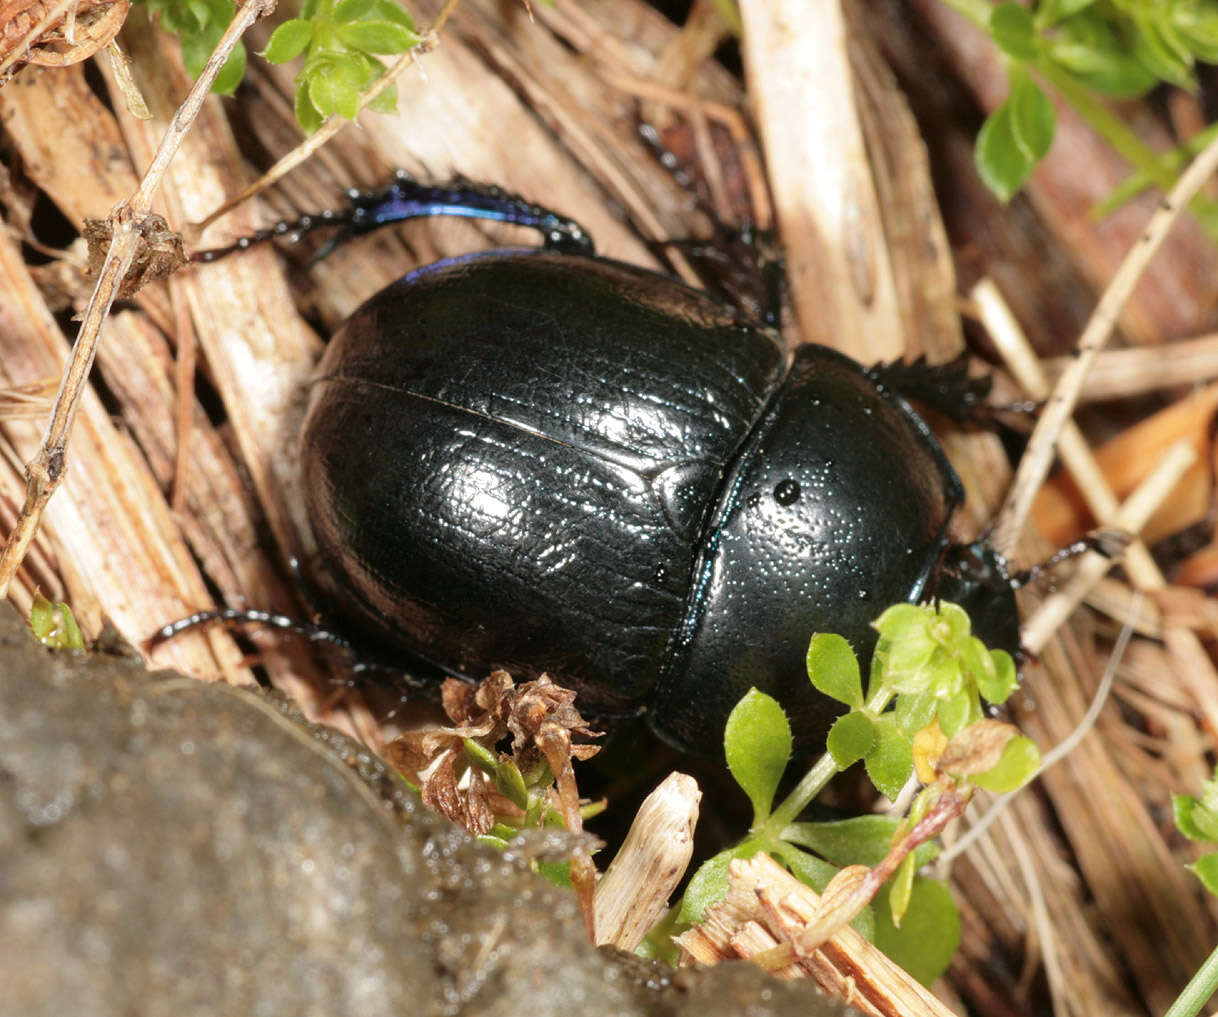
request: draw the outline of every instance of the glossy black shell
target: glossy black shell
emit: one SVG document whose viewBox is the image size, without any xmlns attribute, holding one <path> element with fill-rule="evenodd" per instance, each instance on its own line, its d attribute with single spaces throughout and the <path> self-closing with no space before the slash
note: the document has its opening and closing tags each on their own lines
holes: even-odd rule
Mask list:
<svg viewBox="0 0 1218 1017">
<path fill-rule="evenodd" d="M 494 252 L 443 262 L 413 272 L 371 298 L 345 324 L 328 347 L 311 398 L 302 444 L 304 478 L 315 534 L 349 614 L 382 639 L 474 680 L 501 666 L 521 678 L 546 672 L 578 691 L 583 712 L 601 717 L 646 710 L 653 730 L 681 748 L 717 755 L 728 711 L 751 685 L 781 699 L 803 744 L 820 740 L 838 709 L 810 689 L 803 659 L 813 632 L 838 631 L 864 652 L 874 643 L 869 624 L 888 603 L 917 600 L 944 547 L 946 524 L 960 496 L 960 483 L 924 424 L 902 399 L 875 386 L 857 363 L 824 347 L 805 346 L 790 360 L 774 335 L 746 323 L 713 299 L 663 276 L 609 260 L 543 251 Z"/>
</svg>

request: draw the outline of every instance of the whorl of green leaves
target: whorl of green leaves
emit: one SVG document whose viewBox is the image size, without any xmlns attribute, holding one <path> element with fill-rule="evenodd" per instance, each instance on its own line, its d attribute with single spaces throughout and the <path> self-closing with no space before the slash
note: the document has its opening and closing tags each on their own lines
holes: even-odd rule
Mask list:
<svg viewBox="0 0 1218 1017">
<path fill-rule="evenodd" d="M 393 0 L 305 0 L 300 16 L 284 22 L 274 31 L 262 56 L 276 65 L 303 56 L 306 61 L 296 80 L 296 117 L 307 134 L 314 132 L 331 113 L 354 119 L 362 95 L 385 72 L 380 56 L 405 53 L 420 41 L 411 16 Z M 234 14 L 235 0 L 142 0 L 164 28 L 178 35 L 187 71 L 197 77 Z M 238 44 L 214 83 L 213 92 L 231 94 L 243 78 L 247 51 Z M 396 110 L 396 90 L 391 86 L 381 93 L 368 107 L 382 113 Z"/>
<path fill-rule="evenodd" d="M 1218 63 L 1218 4 L 1208 0 L 1044 0 L 1029 5 L 1008 0 L 994 5 L 984 0 L 944 0 L 988 33 L 1007 63 L 1010 86 L 1008 98 L 984 121 L 974 151 L 979 172 L 988 187 L 1003 201 L 1009 200 L 1023 185 L 1050 148 L 1056 127 L 1056 113 L 1042 83 L 1052 86 L 1158 186 L 1170 181 L 1170 167 L 1141 146 L 1134 135 L 1093 99 L 1095 95 L 1119 99 L 1139 97 L 1161 82 L 1192 90 L 1196 88 L 1196 63 Z"/>
</svg>

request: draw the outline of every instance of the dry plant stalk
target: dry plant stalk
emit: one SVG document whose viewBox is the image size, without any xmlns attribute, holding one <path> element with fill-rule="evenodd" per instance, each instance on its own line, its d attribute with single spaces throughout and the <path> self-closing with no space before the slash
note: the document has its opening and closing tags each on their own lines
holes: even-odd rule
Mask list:
<svg viewBox="0 0 1218 1017">
<path fill-rule="evenodd" d="M 1108 400 L 1144 394 L 1153 390 L 1181 386 L 1190 386 L 1218 378 L 1218 335 L 1207 334 L 1148 348 L 1140 347 L 1105 351 L 1098 356 L 1080 391 L 1080 402 Z M 1043 371 L 1053 381 L 1061 377 L 1072 357 L 1053 357 L 1042 362 Z"/>
<path fill-rule="evenodd" d="M 1152 215 L 1138 243 L 1131 249 L 1105 290 L 1078 342 L 1074 358 L 1060 378 L 1030 439 L 1006 502 L 995 523 L 992 545 L 1007 555 L 1013 550 L 1054 457 L 1059 438 L 1073 411 L 1081 385 L 1095 358 L 1109 339 L 1121 310 L 1170 230 L 1194 196 L 1218 168 L 1218 139 L 1214 139 L 1189 165 Z"/>
<path fill-rule="evenodd" d="M 27 63 L 40 66 L 67 66 L 83 61 L 109 45 L 122 27 L 131 5 L 130 0 L 60 0 L 56 4 L 45 0 L 10 0 L 0 4 L 0 88 Z"/>
<path fill-rule="evenodd" d="M 671 895 L 687 868 L 693 851 L 693 833 L 698 816 L 701 793 L 695 780 L 686 774 L 674 771 L 642 803 L 621 847 L 598 884 L 595 897 L 597 945 L 609 944 L 626 951 L 633 951 L 662 917 Z"/>
<path fill-rule="evenodd" d="M 1178 441 L 1159 457 L 1156 468 L 1142 482 L 1139 507 L 1134 505 L 1135 496 L 1118 508 L 1116 496 L 1073 421 L 1065 421 L 1058 445 L 1064 464 L 1075 477 L 1097 520 L 1138 534 L 1158 504 L 1162 504 L 1179 483 L 1197 457 L 1195 445 L 1200 429 L 1194 426 L 1192 443 Z M 1028 342 L 995 286 L 984 279 L 972 292 L 982 318 L 1012 373 L 1034 399 L 1047 397 L 1047 382 Z M 1167 628 L 1164 634 L 1178 680 L 1189 689 L 1210 733 L 1218 733 L 1218 672 L 1196 633 L 1179 625 Z M 1093 553 L 1080 571 L 1085 575 L 1056 597 L 1050 599 L 1024 627 L 1024 643 L 1035 653 L 1108 569 Z M 1124 563 L 1135 586 L 1141 591 L 1162 593 L 1167 583 L 1142 541 L 1135 541 L 1125 552 Z M 1206 392 L 1185 404 L 1172 407 L 1163 415 L 1210 420 L 1218 393 L 1218 385 L 1211 385 Z M 1168 466 L 1180 474 L 1171 482 Z M 1151 493 L 1157 485 L 1161 489 L 1158 497 Z M 1169 433 L 1178 434 L 1182 428 L 1176 426 Z"/>
<path fill-rule="evenodd" d="M 1063 546 L 1090 528 L 1093 519 L 1104 520 L 1115 497 L 1126 497 L 1174 442 L 1186 439 L 1195 449 L 1199 459 L 1175 491 L 1173 497 L 1155 513 L 1144 531 L 1146 542 L 1153 543 L 1206 520 L 1211 508 L 1213 467 L 1212 429 L 1218 407 L 1218 383 L 1209 383 L 1123 430 L 1094 451 L 1097 476 L 1077 476 L 1075 468 L 1070 466 L 1071 477 L 1056 475 L 1039 491 L 1033 505 L 1032 517 L 1043 536 L 1053 544 Z"/>
<path fill-rule="evenodd" d="M 714 964 L 728 959 L 756 957 L 794 939 L 817 918 L 822 898 L 796 879 L 764 853 L 745 860 L 735 860 L 730 864 L 728 894 L 722 903 L 708 910 L 703 922 L 677 939 L 685 963 Z M 932 994 L 853 929 L 846 926 L 812 953 L 774 972 L 780 978 L 811 978 L 823 991 L 849 1003 L 871 1017 L 952 1017 L 951 1012 Z"/>
<path fill-rule="evenodd" d="M 750 95 L 757 108 L 775 202 L 775 210 L 791 278 L 801 280 L 793 295 L 796 316 L 807 339 L 829 345 L 852 344 L 847 352 L 864 362 L 898 359 L 905 351 L 906 343 L 878 202 L 855 99 L 855 78 L 848 53 L 847 26 L 839 0 L 815 4 L 776 5 L 768 0 L 744 0 L 740 6 L 745 28 L 743 46 Z"/>
<path fill-rule="evenodd" d="M 1114 528 L 1136 534 L 1153 511 L 1169 495 L 1196 459 L 1196 453 L 1189 443 L 1181 442 L 1172 447 L 1148 477 L 1106 522 Z M 1115 564 L 1110 557 L 1092 551 L 1087 553 L 1067 587 L 1048 598 L 1022 628 L 1021 637 L 1028 650 L 1034 654 L 1040 651 L 1052 635 L 1076 608 L 1095 581 Z"/>
<path fill-rule="evenodd" d="M 152 201 L 169 164 L 198 113 L 218 73 L 241 36 L 258 17 L 274 8 L 274 0 L 253 0 L 239 8 L 184 102 L 172 121 L 137 191 L 110 214 L 113 236 L 73 349 L 72 359 L 64 373 L 42 446 L 27 466 L 26 500 L 0 557 L 0 599 L 4 596 L 37 530 L 45 506 L 61 482 L 67 466 L 68 441 L 95 356 L 100 331 L 121 284 L 136 257 L 138 244 L 147 226 Z"/>
</svg>

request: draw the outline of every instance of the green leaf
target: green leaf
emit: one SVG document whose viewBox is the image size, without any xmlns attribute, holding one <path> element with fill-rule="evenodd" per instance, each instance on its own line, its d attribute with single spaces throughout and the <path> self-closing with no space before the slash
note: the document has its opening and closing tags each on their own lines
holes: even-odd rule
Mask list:
<svg viewBox="0 0 1218 1017">
<path fill-rule="evenodd" d="M 1212 894 L 1218 895 L 1218 851 L 1204 855 L 1188 867 L 1200 879 L 1206 890 Z"/>
<path fill-rule="evenodd" d="M 971 620 L 965 609 L 954 603 L 946 601 L 940 601 L 937 610 L 927 604 L 923 609 L 927 612 L 943 643 L 959 643 L 968 638 L 971 632 Z"/>
<path fill-rule="evenodd" d="M 912 853 L 905 857 L 890 881 L 889 904 L 889 917 L 896 928 L 900 926 L 909 906 L 911 896 L 914 877 L 916 873 L 915 860 Z"/>
<path fill-rule="evenodd" d="M 931 678 L 929 669 L 939 646 L 925 626 L 922 631 L 912 630 L 907 634 L 890 642 L 882 638 L 876 651 L 881 663 L 881 673 L 884 684 L 902 693 L 921 693 L 931 689 Z"/>
<path fill-rule="evenodd" d="M 1130 98 L 1141 95 L 1155 85 L 1155 77 L 1133 56 L 1128 44 L 1114 29 L 1107 19 L 1094 8 L 1089 8 L 1061 24 L 1055 37 L 1050 43 L 1050 55 L 1054 61 L 1082 79 L 1091 87 L 1107 95 L 1119 98 Z"/>
<path fill-rule="evenodd" d="M 1191 840 L 1203 842 L 1218 842 L 1218 813 L 1207 807 L 1194 796 L 1173 794 L 1172 801 L 1175 824 L 1181 833 Z"/>
<path fill-rule="evenodd" d="M 986 773 L 973 775 L 971 779 L 979 786 L 992 792 L 1003 793 L 1011 792 L 1023 786 L 1035 776 L 1040 765 L 1040 753 L 1034 742 L 1023 736 L 1016 736 L 1009 741 L 998 764 Z"/>
<path fill-rule="evenodd" d="M 1192 58 L 1186 46 L 1168 22 L 1152 18 L 1135 12 L 1130 19 L 1135 30 L 1130 35 L 1130 47 L 1134 57 L 1154 75 L 1161 80 L 1186 89 L 1196 88 L 1192 70 Z"/>
<path fill-rule="evenodd" d="M 515 763 L 510 760 L 505 760 L 500 763 L 495 771 L 496 786 L 503 795 L 519 808 L 527 809 L 529 801 L 527 788 L 524 779 Z"/>
<path fill-rule="evenodd" d="M 913 881 L 908 904 L 899 929 L 892 924 L 888 887 L 883 888 L 875 901 L 876 945 L 888 956 L 924 985 L 929 986 L 946 970 L 959 945 L 960 935 L 960 919 L 950 892 L 942 882 L 917 876 Z"/>
<path fill-rule="evenodd" d="M 232 95 L 243 79 L 247 62 L 247 54 L 243 43 L 238 42 L 221 68 L 213 82 L 211 92 L 218 95 Z"/>
<path fill-rule="evenodd" d="M 827 748 L 839 770 L 845 770 L 870 752 L 875 742 L 875 728 L 871 717 L 863 711 L 853 711 L 838 718 L 831 728 L 827 738 Z"/>
<path fill-rule="evenodd" d="M 903 641 L 918 631 L 925 630 L 927 623 L 927 613 L 924 608 L 914 604 L 902 603 L 887 608 L 873 624 L 883 640 L 896 643 Z"/>
<path fill-rule="evenodd" d="M 570 861 L 547 861 L 537 860 L 535 864 L 537 873 L 553 885 L 565 889 L 572 889 L 572 884 L 570 878 Z"/>
<path fill-rule="evenodd" d="M 1037 7 L 1035 14 L 1036 23 L 1041 26 L 1048 27 L 1073 16 L 1092 4 L 1097 0 L 1043 0 Z"/>
<path fill-rule="evenodd" d="M 702 920 L 707 909 L 723 900 L 727 891 L 729 865 L 735 858 L 749 858 L 761 848 L 755 841 L 746 841 L 734 848 L 716 854 L 701 865 L 690 880 L 683 897 L 680 910 L 679 921 L 692 925 Z"/>
<path fill-rule="evenodd" d="M 84 638 L 67 603 L 59 602 L 53 604 L 37 592 L 31 606 L 29 627 L 35 638 L 46 647 L 56 650 L 78 651 L 84 649 Z"/>
<path fill-rule="evenodd" d="M 336 113 L 349 119 L 354 119 L 358 112 L 359 93 L 364 83 L 361 65 L 349 54 L 330 54 L 303 71 L 309 74 L 308 85 L 309 96 L 316 109 L 324 116 Z"/>
<path fill-rule="evenodd" d="M 853 708 L 861 707 L 863 703 L 863 694 L 858 660 L 846 639 L 839 635 L 821 633 L 814 636 L 810 642 L 806 657 L 807 672 L 814 687 L 825 695 Z"/>
<path fill-rule="evenodd" d="M 376 0 L 373 9 L 374 16 L 378 19 L 393 21 L 412 31 L 415 31 L 415 24 L 411 14 L 401 6 L 391 0 Z"/>
<path fill-rule="evenodd" d="M 1037 44 L 1037 37 L 1032 14 L 1029 9 L 1015 2 L 1004 2 L 995 7 L 991 13 L 989 23 L 990 35 L 997 46 L 1008 56 L 1021 61 L 1034 61 L 1038 55 Z"/>
<path fill-rule="evenodd" d="M 1218 7 L 1210 3 L 1193 2 L 1173 5 L 1170 15 L 1174 26 L 1181 34 L 1195 57 L 1204 63 L 1218 63 Z"/>
<path fill-rule="evenodd" d="M 365 108 L 378 113 L 393 114 L 397 109 L 397 103 L 398 95 L 396 85 L 392 83 L 367 104 Z"/>
<path fill-rule="evenodd" d="M 368 20 L 342 25 L 336 29 L 336 36 L 349 48 L 369 53 L 384 54 L 393 54 L 405 52 L 418 43 L 418 36 L 410 30 L 393 22 Z"/>
<path fill-rule="evenodd" d="M 54 606 L 40 593 L 36 593 L 31 607 L 29 625 L 33 636 L 45 645 L 48 637 L 55 630 Z"/>
<path fill-rule="evenodd" d="M 789 843 L 781 843 L 775 846 L 774 852 L 799 880 L 819 893 L 823 892 L 838 871 L 838 867 L 823 859 L 800 849 Z"/>
<path fill-rule="evenodd" d="M 489 833 L 478 835 L 476 840 L 488 846 L 501 851 L 507 848 L 510 840 L 496 835 L 493 831 Z"/>
<path fill-rule="evenodd" d="M 977 168 L 984 183 L 1003 203 L 1008 202 L 1027 180 L 1036 164 L 1027 156 L 1015 137 L 1011 121 L 1011 113 L 1009 103 L 1003 103 L 984 122 L 977 138 L 974 155 Z"/>
<path fill-rule="evenodd" d="M 343 23 L 355 21 L 364 17 L 372 11 L 375 0 L 340 0 L 333 8 L 331 16 L 332 21 L 336 23 Z"/>
<path fill-rule="evenodd" d="M 881 632 L 873 660 L 873 684 L 877 681 L 892 690 L 904 694 L 932 694 L 938 697 L 950 694 L 960 686 L 962 679 L 959 649 L 967 645 L 971 625 L 968 616 L 959 606 L 945 602 L 936 609 L 930 606 L 903 605 L 885 611 L 874 625 Z"/>
<path fill-rule="evenodd" d="M 906 693 L 901 695 L 897 701 L 892 715 L 898 728 L 907 738 L 911 738 L 920 730 L 928 726 L 939 708 L 939 699 L 932 693 L 916 695 Z"/>
<path fill-rule="evenodd" d="M 775 699 L 752 688 L 733 709 L 728 719 L 724 735 L 725 756 L 730 772 L 749 798 L 754 809 L 754 826 L 760 824 L 769 815 L 775 792 L 791 755 L 792 741 L 790 726 L 784 711 Z"/>
<path fill-rule="evenodd" d="M 295 113 L 297 121 L 306 135 L 311 135 L 321 126 L 325 118 L 311 101 L 307 87 L 298 79 L 295 101 Z"/>
<path fill-rule="evenodd" d="M 1016 141 L 1026 156 L 1034 161 L 1041 159 L 1048 153 L 1054 136 L 1056 124 L 1056 114 L 1051 100 L 1039 86 L 1025 74 L 1013 81 L 1011 93 L 1008 100 L 1011 108 L 1011 128 Z"/>
<path fill-rule="evenodd" d="M 989 703 L 1000 704 L 1005 702 L 1018 686 L 1018 676 L 1014 662 L 1010 654 L 1002 650 L 988 650 L 991 667 L 982 669 L 982 673 L 975 673 L 979 693 Z"/>
<path fill-rule="evenodd" d="M 207 25 L 197 29 L 180 31 L 180 46 L 184 65 L 192 78 L 197 78 L 202 71 L 215 46 L 222 34 L 222 30 L 213 26 Z"/>
<path fill-rule="evenodd" d="M 984 643 L 977 637 L 969 636 L 961 641 L 959 653 L 960 664 L 970 680 L 978 686 L 993 684 L 997 676 L 995 663 Z"/>
<path fill-rule="evenodd" d="M 303 19 L 297 18 L 286 21 L 278 26 L 271 35 L 265 48 L 260 55 L 273 64 L 282 64 L 302 55 L 312 39 L 313 31 L 312 23 Z"/>
<path fill-rule="evenodd" d="M 875 721 L 876 740 L 872 749 L 865 758 L 865 765 L 870 780 L 877 789 L 892 801 L 896 798 L 912 773 L 913 766 L 911 742 L 897 728 L 895 719 L 890 715 L 883 715 Z"/>
<path fill-rule="evenodd" d="M 783 839 L 810 849 L 838 867 L 857 864 L 873 867 L 885 858 L 892 845 L 892 839 L 901 823 L 897 817 L 869 814 L 838 821 L 792 823 L 782 831 Z M 939 849 L 934 843 L 928 842 L 915 849 L 916 864 L 921 867 L 938 855 Z"/>
<path fill-rule="evenodd" d="M 489 775 L 495 776 L 499 768 L 499 760 L 497 754 L 480 743 L 470 738 L 463 738 L 463 745 L 466 756 L 470 763 Z"/>
<path fill-rule="evenodd" d="M 936 715 L 942 732 L 949 739 L 967 725 L 981 718 L 980 705 L 967 689 L 963 689 L 953 695 L 941 700 Z"/>
</svg>

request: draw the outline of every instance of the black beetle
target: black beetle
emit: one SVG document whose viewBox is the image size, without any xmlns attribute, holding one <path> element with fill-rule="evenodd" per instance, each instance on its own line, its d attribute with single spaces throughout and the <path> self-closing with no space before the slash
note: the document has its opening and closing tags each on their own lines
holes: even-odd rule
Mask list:
<svg viewBox="0 0 1218 1017">
<path fill-rule="evenodd" d="M 300 449 L 309 510 L 338 610 L 385 642 L 473 680 L 500 666 L 523 678 L 546 672 L 579 691 L 581 709 L 600 718 L 646 711 L 652 730 L 681 749 L 717 755 L 727 714 L 750 686 L 772 693 L 786 706 L 802 749 L 819 742 L 839 708 L 810 688 L 803 661 L 813 632 L 840 632 L 865 656 L 875 641 L 869 624 L 887 604 L 935 596 L 964 603 L 987 643 L 1018 650 L 1018 617 L 1004 562 L 987 544 L 952 545 L 946 527 L 963 494 L 959 480 L 925 423 L 879 374 L 826 347 L 805 345 L 791 359 L 774 332 L 669 277 L 596 256 L 578 225 L 495 190 L 422 187 L 401 176 L 387 192 L 353 197 L 353 211 L 276 227 L 233 246 L 338 221 L 350 232 L 430 213 L 478 216 L 532 225 L 547 237 L 546 248 L 480 253 L 418 268 L 375 295 L 348 319 L 331 341 L 312 391 Z"/>
</svg>

